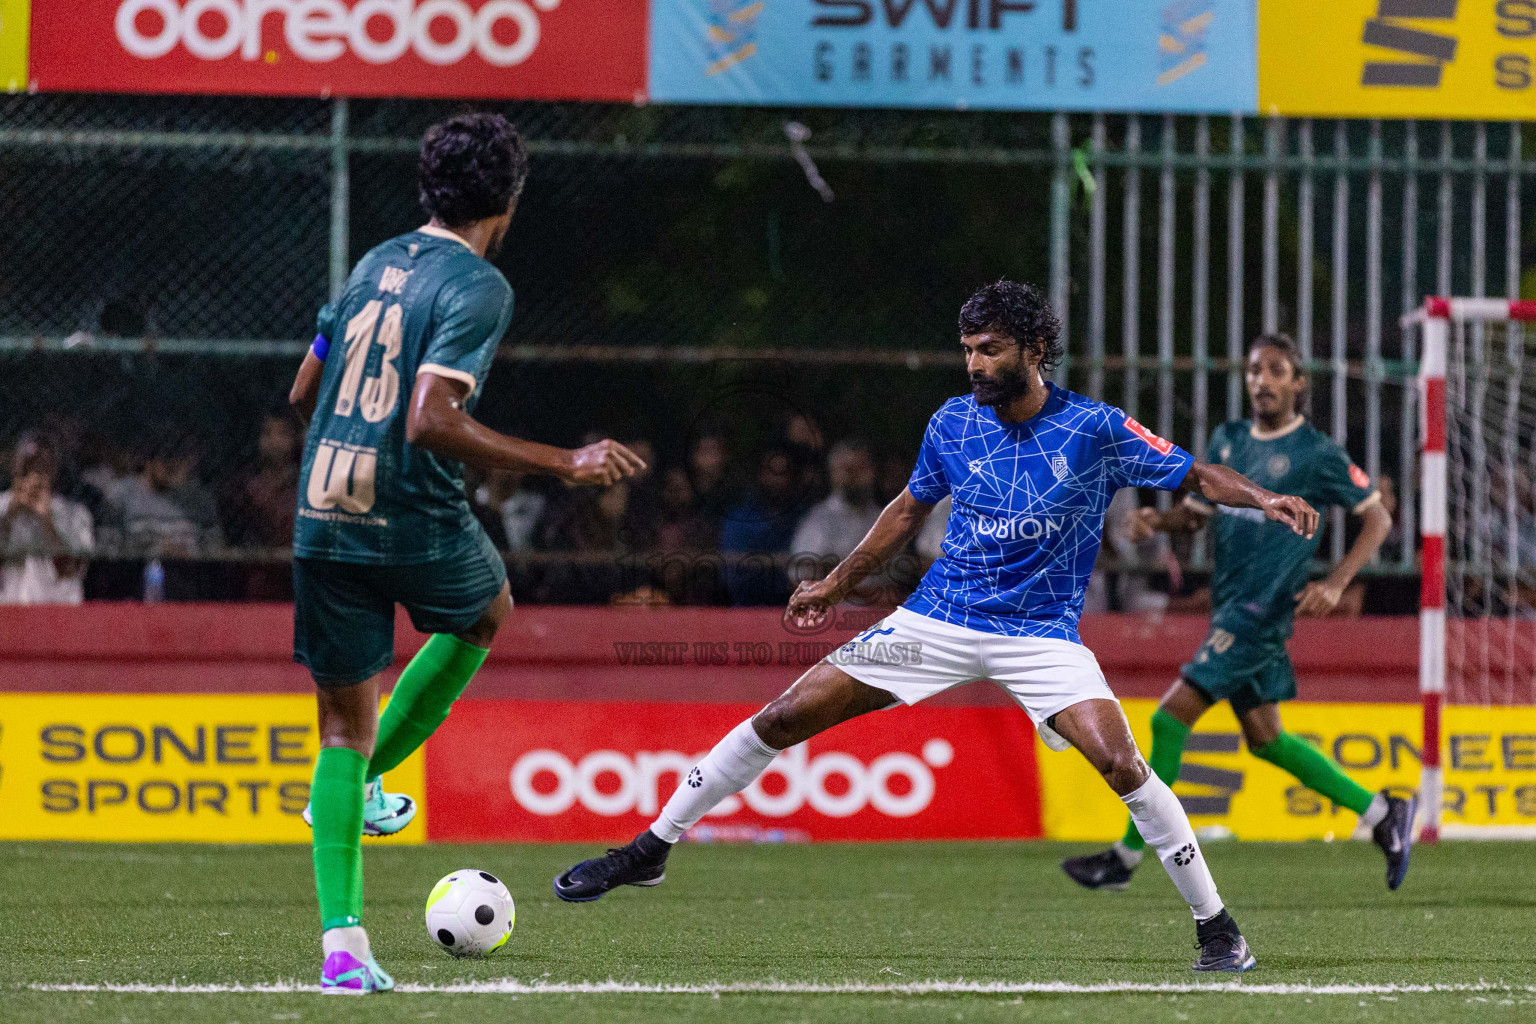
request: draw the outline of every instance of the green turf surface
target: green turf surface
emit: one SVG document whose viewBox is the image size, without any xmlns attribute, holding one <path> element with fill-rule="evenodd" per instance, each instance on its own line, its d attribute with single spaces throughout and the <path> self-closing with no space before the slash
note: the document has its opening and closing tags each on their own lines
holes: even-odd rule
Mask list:
<svg viewBox="0 0 1536 1024">
<path fill-rule="evenodd" d="M 562 905 L 548 890 L 552 875 L 592 849 L 550 846 L 367 847 L 367 924 L 378 957 L 403 985 L 515 979 L 524 983 L 626 982 L 645 986 L 786 983 L 901 985 L 925 981 L 1195 984 L 1192 922 L 1165 875 L 1150 862 L 1125 894 L 1084 893 L 1059 874 L 1058 859 L 1086 848 L 1059 844 L 975 843 L 679 848 L 661 888 L 622 890 L 590 905 Z M 1450 844 L 1418 850 L 1405 888 L 1387 893 L 1379 853 L 1361 843 L 1272 845 L 1224 843 L 1207 849 L 1219 884 L 1261 962 L 1242 984 L 1466 985 L 1484 982 L 1513 988 L 1427 994 L 997 993 L 444 994 L 402 993 L 366 1000 L 369 1021 L 744 1021 L 992 1020 L 1536 1021 L 1536 847 L 1520 844 Z M 308 994 L 50 992 L 27 986 L 69 984 L 315 984 L 320 957 L 307 848 L 68 844 L 0 844 L 0 1021 L 335 1021 L 360 1019 L 360 1001 Z M 506 951 L 486 961 L 452 961 L 431 946 L 420 916 L 425 895 L 438 877 L 465 866 L 485 868 L 506 879 L 518 903 L 517 929 Z"/>
</svg>

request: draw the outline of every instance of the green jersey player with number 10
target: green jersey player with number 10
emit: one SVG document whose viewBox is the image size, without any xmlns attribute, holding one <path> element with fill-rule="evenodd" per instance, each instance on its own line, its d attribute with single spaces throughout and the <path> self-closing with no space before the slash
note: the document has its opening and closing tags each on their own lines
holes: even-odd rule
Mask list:
<svg viewBox="0 0 1536 1024">
<path fill-rule="evenodd" d="M 394 984 L 374 959 L 363 926 L 360 836 L 397 833 L 415 814 L 410 797 L 384 792 L 380 777 L 418 748 L 442 721 L 481 663 L 511 604 L 504 565 L 469 509 L 463 489 L 462 464 L 548 473 L 572 483 L 610 484 L 644 467 L 638 456 L 611 440 L 570 451 L 499 435 L 470 417 L 512 313 L 513 291 L 491 262 L 507 231 L 527 172 L 526 150 L 514 129 L 500 115 L 470 114 L 431 127 L 424 138 L 417 174 L 421 203 L 430 217 L 428 225 L 375 247 L 357 264 L 342 294 L 319 313 L 317 341 L 299 371 L 290 398 L 308 423 L 295 530 L 295 660 L 309 669 L 317 685 L 320 744 L 306 817 L 313 827 L 313 856 L 323 935 L 322 991 L 341 993 L 385 992 Z M 377 713 L 382 675 L 393 659 L 394 608 L 398 602 L 429 640 L 401 673 L 382 719 Z"/>
<path fill-rule="evenodd" d="M 1149 759 L 1153 771 L 1170 784 L 1177 778 L 1186 737 L 1203 713 L 1215 702 L 1230 701 L 1250 752 L 1286 771 L 1315 792 L 1358 814 L 1387 858 L 1387 887 L 1396 890 L 1407 873 L 1415 803 L 1383 792 L 1374 794 L 1349 778 L 1320 750 L 1282 728 L 1278 704 L 1296 696 L 1296 679 L 1285 647 L 1296 614 L 1318 616 L 1330 614 L 1359 569 L 1374 555 L 1391 528 L 1391 518 L 1369 478 L 1331 438 L 1309 425 L 1304 415 L 1308 378 L 1298 349 L 1290 337 L 1265 334 L 1251 345 L 1244 371 L 1254 419 L 1225 423 L 1212 434 L 1207 457 L 1279 492 L 1298 495 L 1317 507 L 1343 506 L 1364 519 L 1359 537 L 1326 579 L 1306 582 L 1319 540 L 1276 529 L 1242 509 L 1213 506 L 1191 499 L 1165 513 L 1143 508 L 1133 531 L 1143 538 L 1155 531 L 1192 531 L 1212 522 L 1215 543 L 1211 633 L 1152 716 L 1153 747 Z M 1124 889 L 1141 858 L 1144 843 L 1133 822 L 1113 849 L 1063 862 L 1068 875 L 1088 888 Z"/>
</svg>

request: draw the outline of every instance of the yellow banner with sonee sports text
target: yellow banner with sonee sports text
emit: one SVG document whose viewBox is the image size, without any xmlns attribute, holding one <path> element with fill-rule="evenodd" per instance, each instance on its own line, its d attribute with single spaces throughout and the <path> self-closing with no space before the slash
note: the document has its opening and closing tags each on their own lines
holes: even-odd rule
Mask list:
<svg viewBox="0 0 1536 1024">
<path fill-rule="evenodd" d="M 28 64 L 30 29 L 30 0 L 0 0 L 0 91 L 13 92 L 25 91 L 28 86 Z"/>
<path fill-rule="evenodd" d="M 1371 0 L 1259 0 L 1259 111 L 1289 116 L 1494 119 L 1536 118 L 1536 0 L 1401 0 L 1392 4 Z"/>
<path fill-rule="evenodd" d="M 1244 840 L 1348 839 L 1356 826 L 1356 815 L 1311 791 L 1281 769 L 1247 753 L 1231 708 L 1224 704 L 1211 708 L 1187 739 L 1178 783 L 1174 787 L 1196 828 L 1220 826 Z M 1442 820 L 1445 825 L 1536 825 L 1536 707 L 1451 707 L 1446 708 L 1444 747 L 1445 790 Z M 1406 796 L 1418 788 L 1420 770 L 1422 711 L 1416 704 L 1297 703 L 1280 705 L 1283 727 L 1317 745 L 1363 787 L 1373 792 L 1385 788 Z M 1075 752 L 1053 753 L 1039 745 L 1043 832 L 1049 839 L 1093 841 L 1119 839 L 1128 820 L 1125 807 L 1081 756 Z M 1150 754 L 1153 700 L 1123 701 L 1135 738 L 1144 754 Z"/>
<path fill-rule="evenodd" d="M 311 697 L 282 695 L 216 696 L 0 694 L 0 839 L 306 843 L 311 833 L 302 820 L 318 747 L 315 700 Z M 424 761 L 420 750 L 385 778 L 386 788 L 411 795 L 418 802 L 418 817 L 392 842 L 421 843 L 425 838 Z"/>
</svg>

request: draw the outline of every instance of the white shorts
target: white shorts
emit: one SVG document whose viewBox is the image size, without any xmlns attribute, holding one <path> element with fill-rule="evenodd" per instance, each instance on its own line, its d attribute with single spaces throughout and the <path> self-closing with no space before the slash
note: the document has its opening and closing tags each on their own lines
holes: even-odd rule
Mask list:
<svg viewBox="0 0 1536 1024">
<path fill-rule="evenodd" d="M 973 630 L 900 608 L 824 660 L 858 680 L 891 693 L 908 706 L 959 684 L 988 678 L 1004 688 L 1031 718 L 1043 740 L 1054 750 L 1065 750 L 1071 745 L 1046 725 L 1048 718 L 1073 705 L 1090 699 L 1115 699 L 1092 652 L 1081 644 L 1062 639 L 1006 636 Z"/>
</svg>

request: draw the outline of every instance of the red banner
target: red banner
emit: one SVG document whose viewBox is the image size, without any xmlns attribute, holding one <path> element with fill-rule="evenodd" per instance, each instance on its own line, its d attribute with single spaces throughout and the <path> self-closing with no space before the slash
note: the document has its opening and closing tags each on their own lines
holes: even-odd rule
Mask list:
<svg viewBox="0 0 1536 1024">
<path fill-rule="evenodd" d="M 463 700 L 426 746 L 428 837 L 434 841 L 615 841 L 628 839 L 650 823 L 691 766 L 729 730 L 758 709 L 755 705 L 665 703 Z M 868 714 L 781 754 L 758 781 L 705 818 L 696 831 L 704 837 L 827 841 L 868 840 L 1027 838 L 1042 835 L 1034 731 L 1023 713 L 1012 707 L 916 707 Z"/>
<path fill-rule="evenodd" d="M 32 0 L 31 80 L 44 91 L 519 98 L 633 101 L 645 97 L 648 10 L 645 0 Z"/>
</svg>

